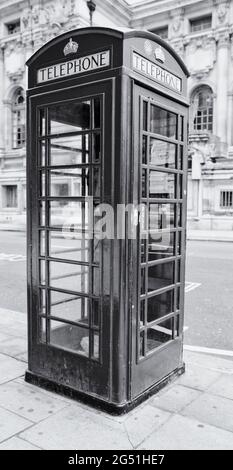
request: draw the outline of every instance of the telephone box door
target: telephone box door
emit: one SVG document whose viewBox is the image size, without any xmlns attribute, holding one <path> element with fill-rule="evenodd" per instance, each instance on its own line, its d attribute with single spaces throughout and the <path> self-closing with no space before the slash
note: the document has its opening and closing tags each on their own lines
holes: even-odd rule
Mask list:
<svg viewBox="0 0 233 470">
<path fill-rule="evenodd" d="M 31 265 L 31 284 L 29 300 L 33 314 L 33 320 L 30 336 L 29 370 L 35 371 L 48 379 L 52 376 L 54 381 L 76 388 L 81 391 L 99 395 L 108 398 L 109 394 L 109 323 L 110 319 L 109 282 L 109 261 L 110 257 L 108 241 L 103 241 L 94 235 L 93 230 L 96 215 L 95 208 L 101 202 L 110 202 L 111 186 L 111 158 L 106 159 L 106 155 L 111 156 L 111 118 L 112 106 L 111 81 L 107 80 L 97 85 L 78 86 L 29 98 L 29 112 L 30 146 L 29 179 L 31 199 L 29 202 L 31 206 L 29 224 L 29 246 Z"/>
<path fill-rule="evenodd" d="M 183 158 L 186 139 L 186 108 L 176 102 L 144 88 L 136 86 L 134 92 L 134 165 L 133 194 L 134 202 L 141 205 L 138 229 L 138 239 L 133 245 L 132 259 L 137 260 L 132 267 L 135 271 L 135 279 L 132 316 L 133 320 L 132 331 L 132 397 L 135 397 L 183 365 L 181 361 L 183 321 L 183 304 L 184 260 L 182 245 L 185 239 L 185 212 L 186 198 L 185 163 Z"/>
</svg>

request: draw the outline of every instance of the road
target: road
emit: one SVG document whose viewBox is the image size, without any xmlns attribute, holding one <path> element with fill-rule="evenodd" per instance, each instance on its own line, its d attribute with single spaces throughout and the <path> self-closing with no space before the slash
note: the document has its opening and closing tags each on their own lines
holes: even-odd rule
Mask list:
<svg viewBox="0 0 233 470">
<path fill-rule="evenodd" d="M 229 350 L 233 351 L 233 244 L 220 242 L 206 242 L 188 241 L 187 246 L 185 314 L 185 344 L 195 346 Z M 26 312 L 26 259 L 25 234 L 21 233 L 0 231 L 0 238 L 0 307 Z"/>
</svg>

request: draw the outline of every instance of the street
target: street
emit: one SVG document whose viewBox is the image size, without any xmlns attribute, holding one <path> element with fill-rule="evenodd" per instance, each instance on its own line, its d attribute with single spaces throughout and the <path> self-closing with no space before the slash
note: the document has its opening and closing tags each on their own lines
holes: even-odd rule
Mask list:
<svg viewBox="0 0 233 470">
<path fill-rule="evenodd" d="M 186 284 L 185 319 L 185 344 L 189 345 L 233 351 L 233 323 L 232 319 L 233 307 L 233 243 L 189 241 L 187 245 Z M 0 231 L 1 244 L 0 253 L 0 307 L 22 312 L 26 312 L 26 246 L 25 234 L 21 232 L 12 232 Z"/>
</svg>

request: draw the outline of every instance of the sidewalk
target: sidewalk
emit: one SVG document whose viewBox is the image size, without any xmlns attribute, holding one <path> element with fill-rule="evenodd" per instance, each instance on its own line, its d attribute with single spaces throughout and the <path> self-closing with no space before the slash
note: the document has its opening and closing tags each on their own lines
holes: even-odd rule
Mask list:
<svg viewBox="0 0 233 470">
<path fill-rule="evenodd" d="M 210 241 L 218 241 L 229 242 L 233 242 L 233 231 L 209 230 L 203 231 L 205 230 L 188 230 L 187 233 L 187 239 L 189 240 Z"/>
<path fill-rule="evenodd" d="M 0 449 L 22 450 L 39 449 L 69 449 L 82 450 L 123 449 L 127 450 L 140 449 L 144 450 L 183 449 L 233 449 L 233 361 L 194 352 L 185 352 L 186 373 L 167 387 L 128 414 L 120 417 L 114 417 L 93 409 L 82 404 L 25 383 L 23 378 L 26 367 L 26 314 L 0 309 Z"/>
</svg>

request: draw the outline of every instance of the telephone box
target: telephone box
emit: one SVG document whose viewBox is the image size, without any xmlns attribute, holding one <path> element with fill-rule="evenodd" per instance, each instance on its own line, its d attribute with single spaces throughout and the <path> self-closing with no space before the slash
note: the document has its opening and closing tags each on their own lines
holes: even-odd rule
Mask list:
<svg viewBox="0 0 233 470">
<path fill-rule="evenodd" d="M 182 357 L 183 329 L 185 252 L 186 214 L 187 122 L 188 104 L 186 95 L 188 71 L 176 52 L 161 38 L 147 31 L 119 30 L 94 27 L 74 30 L 53 39 L 36 52 L 28 61 L 27 125 L 28 233 L 28 286 L 29 360 L 26 375 L 27 381 L 93 404 L 114 413 L 125 412 L 185 370 Z"/>
</svg>

